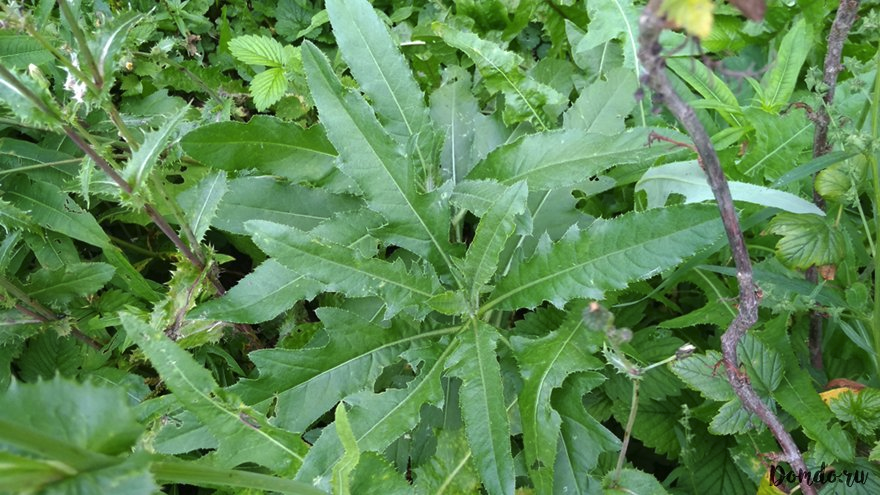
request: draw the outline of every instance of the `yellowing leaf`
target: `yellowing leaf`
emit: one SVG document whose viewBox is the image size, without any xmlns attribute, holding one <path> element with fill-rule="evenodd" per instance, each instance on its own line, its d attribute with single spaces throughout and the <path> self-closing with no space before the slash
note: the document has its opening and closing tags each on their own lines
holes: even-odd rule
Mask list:
<svg viewBox="0 0 880 495">
<path fill-rule="evenodd" d="M 828 390 L 819 394 L 822 399 L 826 404 L 830 404 L 831 401 L 836 399 L 842 394 L 846 392 L 851 392 L 857 394 L 859 390 L 847 387 L 841 387 Z"/>
<path fill-rule="evenodd" d="M 710 33 L 712 28 L 714 4 L 711 0 L 665 0 L 662 4 L 660 10 L 660 14 L 665 15 L 670 22 L 682 28 L 689 34 L 701 39 L 705 39 Z"/>
<path fill-rule="evenodd" d="M 784 495 L 785 491 L 784 493 L 777 485 L 776 486 L 770 478 L 770 472 L 771 471 L 767 470 L 760 483 L 756 495 Z"/>
</svg>

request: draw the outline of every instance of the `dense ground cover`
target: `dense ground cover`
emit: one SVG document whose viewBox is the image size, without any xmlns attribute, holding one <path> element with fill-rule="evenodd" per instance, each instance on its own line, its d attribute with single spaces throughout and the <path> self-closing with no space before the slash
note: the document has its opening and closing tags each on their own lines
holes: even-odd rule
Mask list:
<svg viewBox="0 0 880 495">
<path fill-rule="evenodd" d="M 639 37 L 641 5 L 630 0 L 392 1 L 339 0 L 102 2 L 4 4 L 0 20 L 0 447 L 0 491 L 32 493 L 480 493 L 779 493 L 798 484 L 778 477 L 800 463 L 827 479 L 812 486 L 821 493 L 880 493 L 880 393 L 880 301 L 878 136 L 880 132 L 880 10 L 871 2 L 770 1 L 761 21 L 747 20 L 731 5 L 698 0 L 666 0 L 663 9 L 683 30 L 665 30 L 659 40 L 672 87 L 692 109 L 711 141 L 701 142 L 648 86 L 645 62 L 658 54 Z M 727 177 L 747 250 L 743 261 L 720 220 L 709 148 Z M 721 338 L 749 300 L 759 304 L 756 323 L 734 341 Z M 741 290 L 743 263 L 752 266 L 756 292 L 745 297 Z M 764 406 L 743 406 L 743 386 Z M 739 353 L 732 365 L 724 341 Z"/>
</svg>

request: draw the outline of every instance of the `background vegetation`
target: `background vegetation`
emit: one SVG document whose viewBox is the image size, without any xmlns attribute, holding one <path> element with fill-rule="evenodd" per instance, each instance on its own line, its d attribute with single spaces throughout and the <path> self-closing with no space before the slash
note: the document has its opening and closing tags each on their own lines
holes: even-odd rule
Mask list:
<svg viewBox="0 0 880 495">
<path fill-rule="evenodd" d="M 741 303 L 733 257 L 705 171 L 682 127 L 644 83 L 638 5 L 629 0 L 397 1 L 340 0 L 60 2 L 6 3 L 0 16 L 0 431 L 0 490 L 15 493 L 541 493 L 781 493 L 798 484 L 769 479 L 772 466 L 792 470 L 763 417 L 744 407 L 724 371 L 721 340 Z M 770 1 L 761 22 L 746 20 L 735 7 L 698 0 L 666 0 L 663 11 L 701 42 L 669 30 L 659 38 L 673 88 L 696 112 L 728 178 L 759 291 L 758 321 L 739 342 L 736 369 L 790 435 L 810 471 L 868 475 L 853 483 L 815 483 L 818 493 L 879 493 L 880 356 L 880 175 L 877 162 L 880 131 L 880 13 L 876 1 L 843 3 L 853 29 L 840 20 L 837 1 Z"/>
</svg>

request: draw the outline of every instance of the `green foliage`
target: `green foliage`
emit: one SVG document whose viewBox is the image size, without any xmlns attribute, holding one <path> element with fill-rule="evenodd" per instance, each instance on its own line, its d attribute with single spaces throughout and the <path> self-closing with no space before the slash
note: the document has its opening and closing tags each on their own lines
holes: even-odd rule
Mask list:
<svg viewBox="0 0 880 495">
<path fill-rule="evenodd" d="M 636 4 L 626 0 L 398 2 L 283 0 L 276 4 L 201 1 L 119 4 L 67 3 L 4 7 L 0 19 L 0 473 L 0 491 L 32 493 L 171 493 L 191 484 L 221 493 L 640 493 L 747 493 L 756 491 L 767 470 L 761 461 L 779 448 L 759 419 L 744 410 L 729 383 L 717 342 L 736 312 L 737 280 L 712 192 L 684 134 L 641 93 Z M 739 342 L 739 369 L 796 438 L 810 468 L 874 470 L 880 403 L 877 393 L 880 343 L 876 210 L 880 200 L 876 152 L 880 102 L 873 15 L 866 6 L 850 42 L 835 102 L 826 105 L 819 70 L 833 12 L 806 2 L 770 3 L 764 23 L 744 22 L 728 7 L 684 0 L 664 3 L 673 20 L 702 39 L 703 60 L 675 33 L 661 43 L 675 86 L 710 132 L 730 184 L 762 295 L 758 324 Z M 824 317 L 824 368 L 811 367 L 807 343 L 812 310 Z M 814 119 L 820 107 L 830 114 L 832 154 L 813 158 Z M 859 381 L 869 387 L 823 402 L 818 391 L 834 377 Z M 809 268 L 818 267 L 819 285 L 804 280 Z M 813 202 L 812 185 L 825 202 L 824 210 Z"/>
</svg>

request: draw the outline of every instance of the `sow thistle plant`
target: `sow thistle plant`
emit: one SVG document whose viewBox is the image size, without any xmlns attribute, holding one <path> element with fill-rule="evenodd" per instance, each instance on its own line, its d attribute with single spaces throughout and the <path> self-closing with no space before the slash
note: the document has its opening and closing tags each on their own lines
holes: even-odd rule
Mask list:
<svg viewBox="0 0 880 495">
<path fill-rule="evenodd" d="M 459 6 L 477 20 L 423 7 L 416 31 L 391 31 L 367 0 L 330 0 L 297 29 L 302 2 L 284 2 L 283 44 L 264 31 L 232 32 L 238 2 L 223 6 L 214 61 L 248 78 L 253 106 L 297 120 L 261 114 L 234 123 L 222 71 L 172 59 L 171 42 L 152 32 L 169 21 L 190 44 L 200 40 L 210 52 L 206 2 L 193 1 L 145 14 L 121 14 L 90 32 L 73 22 L 83 7 L 58 2 L 77 62 L 54 47 L 61 41 L 36 29 L 53 14 L 38 6 L 34 18 L 6 8 L 20 32 L 0 35 L 0 52 L 33 52 L 47 77 L 28 76 L 16 60 L 0 70 L 0 95 L 22 128 L 16 139 L 0 138 L 0 156 L 22 159 L 0 175 L 0 218 L 6 234 L 0 246 L 0 286 L 6 324 L 0 332 L 0 363 L 17 365 L 24 384 L 5 372 L 0 430 L 5 490 L 154 493 L 162 483 L 285 493 L 604 493 L 665 493 L 670 486 L 706 493 L 742 493 L 759 485 L 767 469 L 750 460 L 778 448 L 718 369 L 723 360 L 710 337 L 693 346 L 678 331 L 698 324 L 725 328 L 732 318 L 735 272 L 709 260 L 725 247 L 724 229 L 702 166 L 685 158 L 687 138 L 649 112 L 651 101 L 634 99 L 641 75 L 633 26 L 604 16 L 634 17 L 637 9 L 625 1 L 617 14 L 588 1 L 589 31 L 561 17 L 550 37 L 571 46 L 574 60 L 614 60 L 595 80 L 578 75 L 580 97 L 569 106 L 568 88 L 500 40 L 531 17 L 485 6 Z M 780 311 L 739 343 L 742 366 L 760 400 L 788 414 L 810 444 L 810 461 L 864 464 L 847 429 L 867 439 L 877 426 L 871 394 L 826 408 L 799 362 L 786 331 L 790 314 Z M 839 262 L 845 241 L 819 208 L 784 186 L 810 174 L 810 166 L 791 176 L 773 151 L 765 159 L 743 156 L 729 190 L 747 213 L 747 230 L 767 220 L 766 207 L 784 210 L 767 229 L 783 237 L 774 254 L 794 269 Z M 780 64 L 756 85 L 754 106 L 744 107 L 726 84 L 698 61 L 670 59 L 669 68 L 713 110 L 720 150 L 753 135 L 759 150 L 787 149 L 790 135 L 763 134 L 790 99 L 806 52 L 796 42 L 809 29 L 801 19 L 780 42 Z M 417 33 L 446 67 L 436 83 L 419 85 L 396 37 Z M 841 299 L 820 288 L 803 289 L 778 261 L 768 267 L 767 299 L 811 292 L 824 303 Z M 663 485 L 630 455 L 630 439 L 681 464 Z M 647 308 L 693 305 L 686 290 L 672 295 L 677 281 L 708 295 L 706 307 L 675 317 L 644 315 Z M 819 176 L 829 198 L 859 196 L 840 182 L 854 174 L 838 166 Z M 625 196 L 629 211 L 633 192 L 638 209 L 621 214 L 586 214 L 594 203 Z M 702 13 L 677 19 L 685 28 L 703 35 L 712 5 L 701 1 Z M 176 84 L 211 101 L 203 107 L 168 93 Z M 817 249 L 804 254 L 803 232 L 831 232 Z M 86 85 L 58 102 L 66 76 Z M 118 77 L 122 57 L 143 81 Z M 118 109 L 110 90 L 118 81 L 125 94 Z M 225 274 L 246 267 L 228 290 Z M 497 26 L 504 31 L 472 32 L 466 27 Z M 866 290 L 846 296 L 867 306 Z M 140 53 L 144 39 L 164 48 Z M 618 323 L 598 302 L 615 308 Z M 570 11 L 559 5 L 540 16 Z"/>
</svg>

